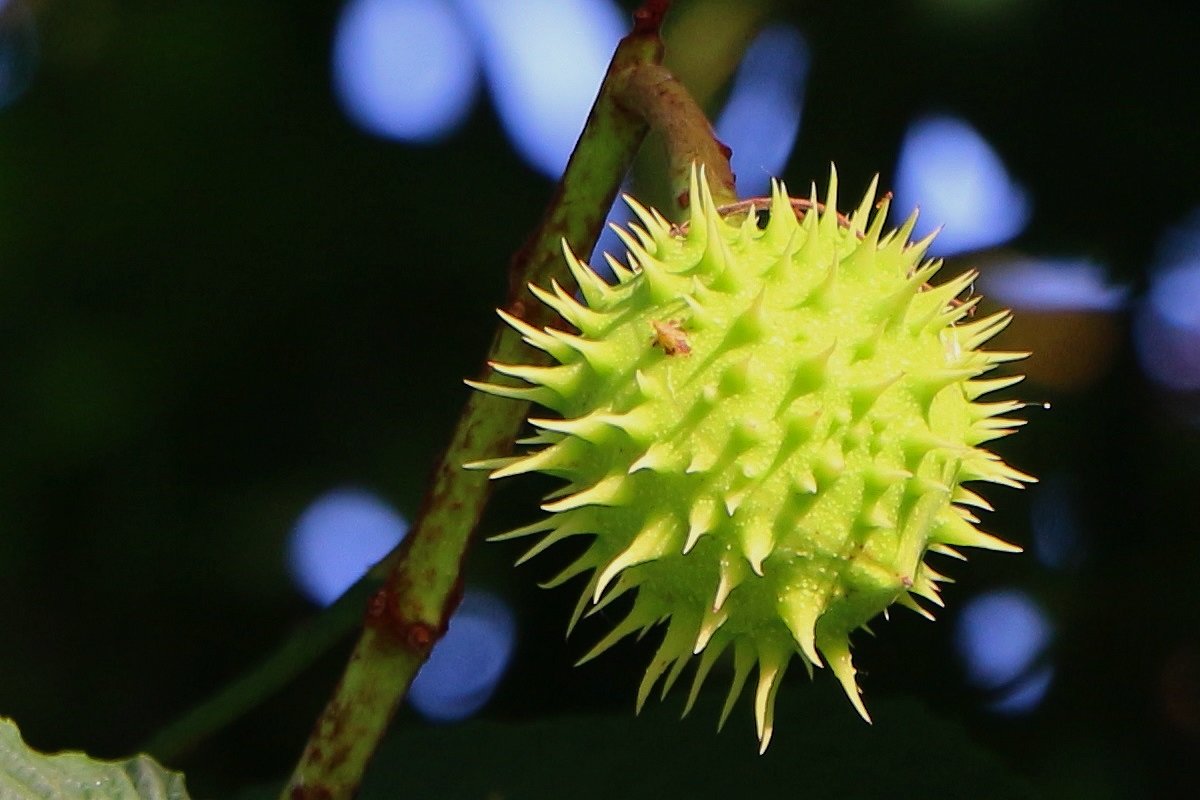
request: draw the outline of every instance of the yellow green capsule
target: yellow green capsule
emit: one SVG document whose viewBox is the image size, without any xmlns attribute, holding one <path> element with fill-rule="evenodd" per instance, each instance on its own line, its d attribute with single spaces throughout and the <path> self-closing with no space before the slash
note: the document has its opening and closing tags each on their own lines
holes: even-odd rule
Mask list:
<svg viewBox="0 0 1200 800">
<path fill-rule="evenodd" d="M 736 220 L 721 217 L 701 172 L 693 175 L 688 225 L 673 228 L 659 213 L 627 200 L 640 221 L 621 233 L 629 252 L 624 264 L 610 257 L 617 283 L 607 284 L 567 249 L 567 265 L 581 287 L 582 303 L 557 285 L 534 292 L 574 330 L 537 330 L 505 314 L 504 320 L 558 363 L 551 367 L 496 364 L 497 382 L 471 385 L 492 394 L 541 403 L 555 416 L 530 420 L 538 432 L 518 457 L 474 466 L 493 470 L 493 478 L 538 470 L 567 482 L 545 501 L 545 519 L 499 537 L 542 536 L 526 558 L 567 537 L 590 536 L 586 552 L 550 584 L 589 575 L 573 620 L 632 592 L 632 609 L 583 659 L 592 659 L 626 636 L 662 625 L 664 636 L 637 694 L 639 709 L 660 678 L 668 688 L 695 657 L 688 708 L 719 655 L 733 653 L 734 675 L 722 723 L 755 666 L 754 716 L 763 751 L 772 737 L 774 696 L 793 656 L 810 670 L 828 665 L 866 720 L 850 652 L 850 634 L 896 603 L 929 616 L 917 598 L 939 605 L 938 583 L 946 579 L 924 562 L 928 552 L 960 557 L 954 546 L 1017 550 L 978 528 L 969 507 L 991 509 L 964 481 L 987 481 L 1015 487 L 1033 480 L 978 445 L 1013 432 L 1023 422 L 1006 416 L 1021 404 L 975 402 L 1019 379 L 981 377 L 1016 354 L 981 351 L 980 347 L 1009 323 L 1008 312 L 973 319 L 974 298 L 959 299 L 973 282 L 973 273 L 930 287 L 941 261 L 924 259 L 930 241 L 909 242 L 916 215 L 890 234 L 882 231 L 889 200 L 876 204 L 873 185 L 852 217 L 838 219 L 836 172 L 823 208 L 798 215 L 782 183 L 775 183 L 768 207 Z"/>
</svg>

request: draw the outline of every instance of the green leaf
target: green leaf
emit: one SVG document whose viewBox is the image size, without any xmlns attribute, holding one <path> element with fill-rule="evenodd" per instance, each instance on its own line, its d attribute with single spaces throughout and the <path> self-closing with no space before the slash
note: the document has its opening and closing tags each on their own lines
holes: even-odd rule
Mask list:
<svg viewBox="0 0 1200 800">
<path fill-rule="evenodd" d="M 147 756 L 140 755 L 124 761 L 98 761 L 76 752 L 49 755 L 38 753 L 25 745 L 15 724 L 10 720 L 0 718 L 0 800 L 188 800 L 183 774 L 168 771 Z"/>
</svg>

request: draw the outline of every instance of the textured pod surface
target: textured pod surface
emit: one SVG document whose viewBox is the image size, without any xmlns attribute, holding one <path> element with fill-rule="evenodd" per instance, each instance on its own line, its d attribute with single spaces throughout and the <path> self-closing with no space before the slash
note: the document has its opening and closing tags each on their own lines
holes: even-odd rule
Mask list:
<svg viewBox="0 0 1200 800">
<path fill-rule="evenodd" d="M 638 692 L 638 708 L 661 678 L 664 694 L 694 659 L 688 707 L 720 654 L 732 651 L 734 674 L 721 723 L 755 670 L 754 713 L 763 750 L 770 741 L 775 693 L 794 655 L 810 668 L 828 665 L 861 715 L 867 719 L 851 661 L 849 635 L 895 602 L 929 616 L 920 599 L 939 605 L 938 574 L 925 561 L 928 552 L 957 556 L 956 546 L 1018 550 L 978 529 L 972 509 L 990 507 L 963 483 L 986 481 L 1017 487 L 1030 479 L 981 446 L 1022 424 L 1004 415 L 1024 405 L 1017 402 L 979 402 L 981 396 L 1017 382 L 1020 378 L 980 379 L 995 365 L 1024 355 L 978 349 L 1009 322 L 1007 312 L 977 319 L 970 315 L 978 299 L 958 300 L 975 278 L 970 272 L 931 288 L 941 262 L 923 260 L 929 241 L 908 242 L 915 216 L 896 231 L 882 232 L 888 201 L 875 205 L 873 185 L 854 214 L 839 222 L 835 173 L 824 209 L 797 216 L 782 184 L 775 184 L 765 226 L 755 212 L 729 221 L 718 213 L 702 175 L 693 179 L 688 226 L 676 230 L 656 212 L 629 201 L 640 222 L 621 234 L 629 252 L 626 265 L 609 258 L 618 280 L 610 286 L 568 251 L 565 255 L 584 302 L 557 286 L 530 288 L 575 330 L 536 329 L 502 313 L 507 322 L 558 363 L 548 367 L 494 364 L 495 372 L 517 380 L 473 385 L 486 392 L 537 402 L 554 415 L 530 420 L 537 431 L 521 456 L 468 466 L 491 469 L 494 478 L 538 470 L 567 482 L 545 500 L 545 519 L 499 537 L 541 536 L 525 559 L 570 536 L 591 536 L 586 552 L 547 585 L 589 575 L 573 620 L 632 592 L 632 605 L 623 620 L 583 658 L 589 660 L 628 635 L 662 624 L 666 631 Z"/>
</svg>

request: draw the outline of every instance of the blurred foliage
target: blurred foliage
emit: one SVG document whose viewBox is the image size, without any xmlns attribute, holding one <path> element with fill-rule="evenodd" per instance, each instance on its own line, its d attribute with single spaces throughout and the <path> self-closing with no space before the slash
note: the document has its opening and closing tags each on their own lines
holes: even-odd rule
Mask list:
<svg viewBox="0 0 1200 800">
<path fill-rule="evenodd" d="M 629 713 L 560 716 L 513 725 L 484 720 L 437 728 L 403 728 L 384 742 L 362 788 L 362 800 L 384 800 L 404 791 L 406 796 L 467 800 L 494 798 L 529 800 L 583 800 L 687 798 L 707 800 L 750 796 L 880 798 L 902 791 L 904 796 L 968 797 L 986 785 L 988 800 L 1015 800 L 1034 796 L 1029 784 L 1011 775 L 998 758 L 975 745 L 960 727 L 936 719 L 919 703 L 906 699 L 879 704 L 873 728 L 845 712 L 845 700 L 831 683 L 823 691 L 793 692 L 779 699 L 776 740 L 762 757 L 752 736 L 753 724 L 747 707 L 730 719 L 729 730 L 719 734 L 714 730 L 725 692 L 705 692 L 687 720 L 678 719 L 679 704 L 669 702 L 647 710 L 637 720 Z M 278 793 L 272 785 L 238 795 L 238 800 L 268 800 Z"/>
<path fill-rule="evenodd" d="M 17 719 L 33 746 L 122 756 L 180 711 L 251 664 L 311 611 L 288 584 L 281 547 L 291 525 L 311 499 L 334 485 L 362 484 L 414 514 L 427 470 L 467 392 L 459 380 L 478 367 L 503 290 L 505 262 L 536 221 L 552 187 L 517 160 L 486 102 L 461 131 L 439 146 L 405 147 L 366 136 L 344 120 L 329 90 L 329 45 L 339 3 L 30 1 L 39 31 L 39 65 L 26 94 L 0 113 L 0 605 L 0 713 Z M 1023 395 L 1053 402 L 1016 441 L 1000 443 L 1007 460 L 1038 475 L 1067 474 L 1079 485 L 1090 549 L 1075 572 L 1049 571 L 1031 557 L 981 556 L 955 569 L 948 610 L 936 625 L 898 616 L 858 643 L 872 705 L 903 694 L 919 696 L 1055 798 L 1170 796 L 1173 777 L 1200 754 L 1200 534 L 1195 507 L 1200 454 L 1194 399 L 1159 396 L 1140 377 L 1119 318 L 1120 342 L 1105 373 L 1081 393 L 1030 383 Z M 828 2 L 773 3 L 763 18 L 793 20 L 814 49 L 801 137 L 785 178 L 801 187 L 836 161 L 846 187 L 861 187 L 879 170 L 885 186 L 904 128 L 916 112 L 946 110 L 965 116 L 989 138 L 1034 197 L 1034 223 L 1017 245 L 1029 252 L 1089 254 L 1140 288 L 1159 231 L 1200 201 L 1200 107 L 1185 91 L 1200 25 L 1173 2 L 879 0 L 868 8 Z M 553 568 L 510 568 L 516 546 L 477 548 L 468 577 L 513 599 L 523 635 L 518 658 L 480 728 L 508 721 L 537 726 L 548 713 L 627 712 L 649 641 L 577 670 L 569 668 L 599 627 L 563 646 L 561 632 L 574 593 L 541 594 L 532 584 Z M 995 718 L 963 683 L 949 640 L 956 608 L 975 590 L 1012 583 L 1032 591 L 1055 616 L 1057 678 L 1044 706 L 1030 718 Z M 344 658 L 344 650 L 180 766 L 202 796 L 282 774 L 291 763 Z M 1029 493 L 999 497 L 991 528 L 1028 544 Z M 529 489 L 500 489 L 487 528 L 527 521 L 535 494 Z M 406 711 L 399 722 L 404 741 L 460 746 L 455 730 L 430 731 Z M 651 738 L 649 723 L 624 720 L 621 736 Z M 833 695 L 833 686 L 795 686 L 784 696 Z M 856 723 L 849 712 L 831 714 L 835 727 Z"/>
</svg>

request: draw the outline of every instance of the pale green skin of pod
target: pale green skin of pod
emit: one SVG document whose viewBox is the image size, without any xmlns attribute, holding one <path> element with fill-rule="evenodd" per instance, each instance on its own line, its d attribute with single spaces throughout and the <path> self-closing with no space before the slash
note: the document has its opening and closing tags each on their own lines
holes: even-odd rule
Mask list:
<svg viewBox="0 0 1200 800">
<path fill-rule="evenodd" d="M 494 468 L 493 478 L 536 470 L 568 482 L 543 504 L 549 518 L 498 538 L 545 534 L 526 558 L 571 535 L 593 536 L 586 553 L 547 585 L 591 573 L 573 619 L 635 590 L 630 613 L 583 660 L 592 658 L 625 636 L 665 622 L 666 633 L 639 689 L 638 708 L 664 673 L 664 694 L 694 655 L 698 657 L 688 709 L 718 655 L 732 649 L 735 669 L 722 724 L 753 667 L 759 667 L 754 711 L 762 750 L 770 743 L 775 692 L 793 655 L 811 669 L 828 663 L 860 714 L 867 719 L 850 658 L 849 634 L 897 602 L 928 616 L 917 596 L 939 605 L 938 574 L 924 562 L 929 551 L 958 556 L 955 546 L 1018 550 L 978 529 L 970 507 L 991 508 L 961 483 L 982 480 L 1014 486 L 1031 480 L 979 445 L 1012 432 L 1022 421 L 1001 416 L 1023 406 L 1018 402 L 980 403 L 977 398 L 1020 378 L 978 379 L 997 364 L 1025 355 L 977 349 L 1010 321 L 1007 311 L 977 320 L 970 315 L 979 298 L 957 299 L 973 284 L 973 272 L 932 288 L 927 282 L 942 264 L 923 260 L 929 241 L 908 242 L 915 215 L 897 231 L 881 233 L 888 202 L 874 208 L 874 185 L 848 221 L 836 216 L 836 172 L 823 211 L 797 216 L 782 184 L 775 184 L 765 228 L 754 213 L 724 220 L 716 208 L 702 175 L 693 177 L 690 218 L 684 232 L 630 200 L 642 224 L 629 226 L 627 266 L 610 259 L 619 281 L 611 287 L 567 251 L 586 305 L 560 288 L 533 291 L 578 331 L 536 330 L 506 315 L 529 343 L 549 352 L 558 363 L 552 367 L 494 366 L 525 385 L 474 384 L 486 392 L 534 400 L 559 416 L 530 419 L 538 431 L 527 455 L 470 466 Z"/>
</svg>

